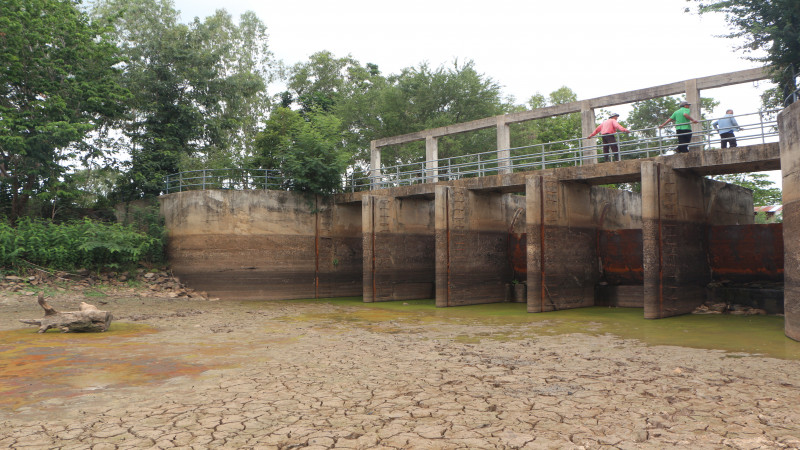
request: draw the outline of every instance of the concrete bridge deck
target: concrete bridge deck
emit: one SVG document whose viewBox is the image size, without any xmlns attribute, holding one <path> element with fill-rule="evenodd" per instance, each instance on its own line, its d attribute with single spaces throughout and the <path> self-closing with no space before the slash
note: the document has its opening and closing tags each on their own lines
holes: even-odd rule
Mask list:
<svg viewBox="0 0 800 450">
<path fill-rule="evenodd" d="M 361 202 L 363 195 L 386 195 L 399 198 L 420 197 L 433 197 L 436 186 L 450 186 L 464 188 L 475 191 L 490 191 L 506 193 L 520 193 L 525 192 L 526 179 L 532 175 L 553 177 L 561 181 L 579 182 L 591 185 L 637 182 L 641 180 L 641 166 L 643 162 L 650 161 L 666 165 L 680 171 L 690 172 L 702 176 L 780 170 L 780 151 L 778 142 L 737 147 L 732 149 L 719 149 L 682 154 L 619 161 L 579 166 L 564 167 L 469 178 L 457 180 L 401 186 L 334 195 L 335 203 L 344 203 Z"/>
</svg>

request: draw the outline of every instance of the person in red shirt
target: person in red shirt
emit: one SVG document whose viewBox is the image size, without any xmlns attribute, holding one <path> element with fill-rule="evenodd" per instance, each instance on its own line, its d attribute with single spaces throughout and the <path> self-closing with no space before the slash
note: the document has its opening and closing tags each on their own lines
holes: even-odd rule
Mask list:
<svg viewBox="0 0 800 450">
<path fill-rule="evenodd" d="M 609 161 L 609 155 L 613 162 L 616 154 L 616 160 L 620 161 L 619 151 L 615 134 L 618 130 L 627 133 L 631 132 L 616 121 L 620 114 L 612 113 L 609 118 L 601 123 L 588 138 L 594 137 L 596 134 L 600 133 L 602 138 L 603 146 L 604 160 L 605 162 Z M 608 154 L 611 150 L 611 155 Z"/>
</svg>

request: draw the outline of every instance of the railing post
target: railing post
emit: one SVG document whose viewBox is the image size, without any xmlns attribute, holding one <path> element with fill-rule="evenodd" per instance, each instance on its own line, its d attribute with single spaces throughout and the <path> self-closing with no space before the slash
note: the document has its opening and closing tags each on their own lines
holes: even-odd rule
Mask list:
<svg viewBox="0 0 800 450">
<path fill-rule="evenodd" d="M 701 117 L 700 91 L 697 87 L 697 80 L 695 79 L 685 81 L 686 102 L 687 100 L 690 104 L 690 114 L 699 122 Z M 702 123 L 696 123 L 698 124 L 691 124 L 692 134 L 692 138 L 689 145 L 696 144 L 698 141 L 700 136 L 699 134 L 702 130 Z"/>
<path fill-rule="evenodd" d="M 428 182 L 429 178 L 433 182 L 438 182 L 438 138 L 431 135 L 425 137 L 426 153 L 426 160 L 424 166 L 425 170 L 424 171 L 423 183 Z"/>
<path fill-rule="evenodd" d="M 764 124 L 763 111 L 759 111 L 759 115 L 760 123 L 761 130 L 762 144 L 766 144 L 765 137 Z"/>
<path fill-rule="evenodd" d="M 498 170 L 498 174 L 507 174 L 513 172 L 512 163 L 510 159 L 510 127 L 505 120 L 505 116 L 497 116 L 497 150 Z"/>
<path fill-rule="evenodd" d="M 593 132 L 596 127 L 596 117 L 594 111 L 587 102 L 583 102 L 581 106 L 581 115 L 582 147 L 581 153 L 582 151 L 581 166 L 584 160 L 589 164 L 593 164 L 597 163 L 596 153 L 595 138 L 587 138 Z M 586 154 L 583 154 L 583 148 L 585 148 Z"/>
<path fill-rule="evenodd" d="M 380 166 L 381 164 L 381 154 L 380 149 L 377 145 L 375 140 L 370 142 L 370 181 L 371 179 L 370 188 L 371 190 L 376 188 L 375 184 L 378 182 L 372 180 L 378 180 L 381 174 Z"/>
</svg>

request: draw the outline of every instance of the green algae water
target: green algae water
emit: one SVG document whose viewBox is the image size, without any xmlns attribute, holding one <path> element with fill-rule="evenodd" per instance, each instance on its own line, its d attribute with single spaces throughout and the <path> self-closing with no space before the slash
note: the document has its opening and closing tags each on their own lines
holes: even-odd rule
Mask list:
<svg viewBox="0 0 800 450">
<path fill-rule="evenodd" d="M 471 323 L 486 325 L 520 325 L 519 331 L 510 335 L 506 332 L 464 337 L 466 342 L 488 339 L 510 339 L 578 333 L 594 335 L 611 334 L 624 339 L 636 339 L 648 345 L 669 345 L 727 351 L 729 357 L 744 357 L 761 356 L 785 359 L 800 359 L 800 343 L 784 336 L 784 321 L 782 316 L 702 315 L 687 315 L 655 320 L 644 319 L 642 308 L 591 307 L 541 313 L 527 313 L 525 303 L 501 303 L 443 308 L 436 308 L 434 300 L 415 300 L 369 303 L 363 303 L 359 297 L 317 300 L 292 300 L 292 302 L 323 302 L 348 308 L 339 313 L 313 314 L 295 317 L 296 320 L 323 318 L 339 322 L 365 324 L 394 321 L 416 323 L 423 325 L 440 322 Z"/>
</svg>

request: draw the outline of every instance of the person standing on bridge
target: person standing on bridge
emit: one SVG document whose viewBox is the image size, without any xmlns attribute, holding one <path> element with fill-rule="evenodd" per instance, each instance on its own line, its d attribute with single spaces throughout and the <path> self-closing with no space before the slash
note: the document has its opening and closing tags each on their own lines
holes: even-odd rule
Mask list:
<svg viewBox="0 0 800 450">
<path fill-rule="evenodd" d="M 588 138 L 594 137 L 596 134 L 600 133 L 602 137 L 604 158 L 604 161 L 609 161 L 609 155 L 613 162 L 616 154 L 616 160 L 620 161 L 619 151 L 617 141 L 615 134 L 618 130 L 627 133 L 631 131 L 620 125 L 617 121 L 619 114 L 613 112 L 609 117 L 609 118 L 601 123 Z"/>
<path fill-rule="evenodd" d="M 737 142 L 733 131 L 740 131 L 741 129 L 733 115 L 733 110 L 728 109 L 723 117 L 712 123 L 713 127 L 718 130 L 721 140 L 721 148 L 724 149 L 728 147 L 733 148 L 737 147 Z"/>
<path fill-rule="evenodd" d="M 690 115 L 691 111 L 689 108 L 692 105 L 686 101 L 682 101 L 678 110 L 675 111 L 669 119 L 658 127 L 662 128 L 671 122 L 675 122 L 676 133 L 678 140 L 678 145 L 676 149 L 676 153 L 686 153 L 690 150 L 688 144 L 691 142 L 692 134 L 690 122 L 694 124 L 700 123 Z"/>
</svg>

